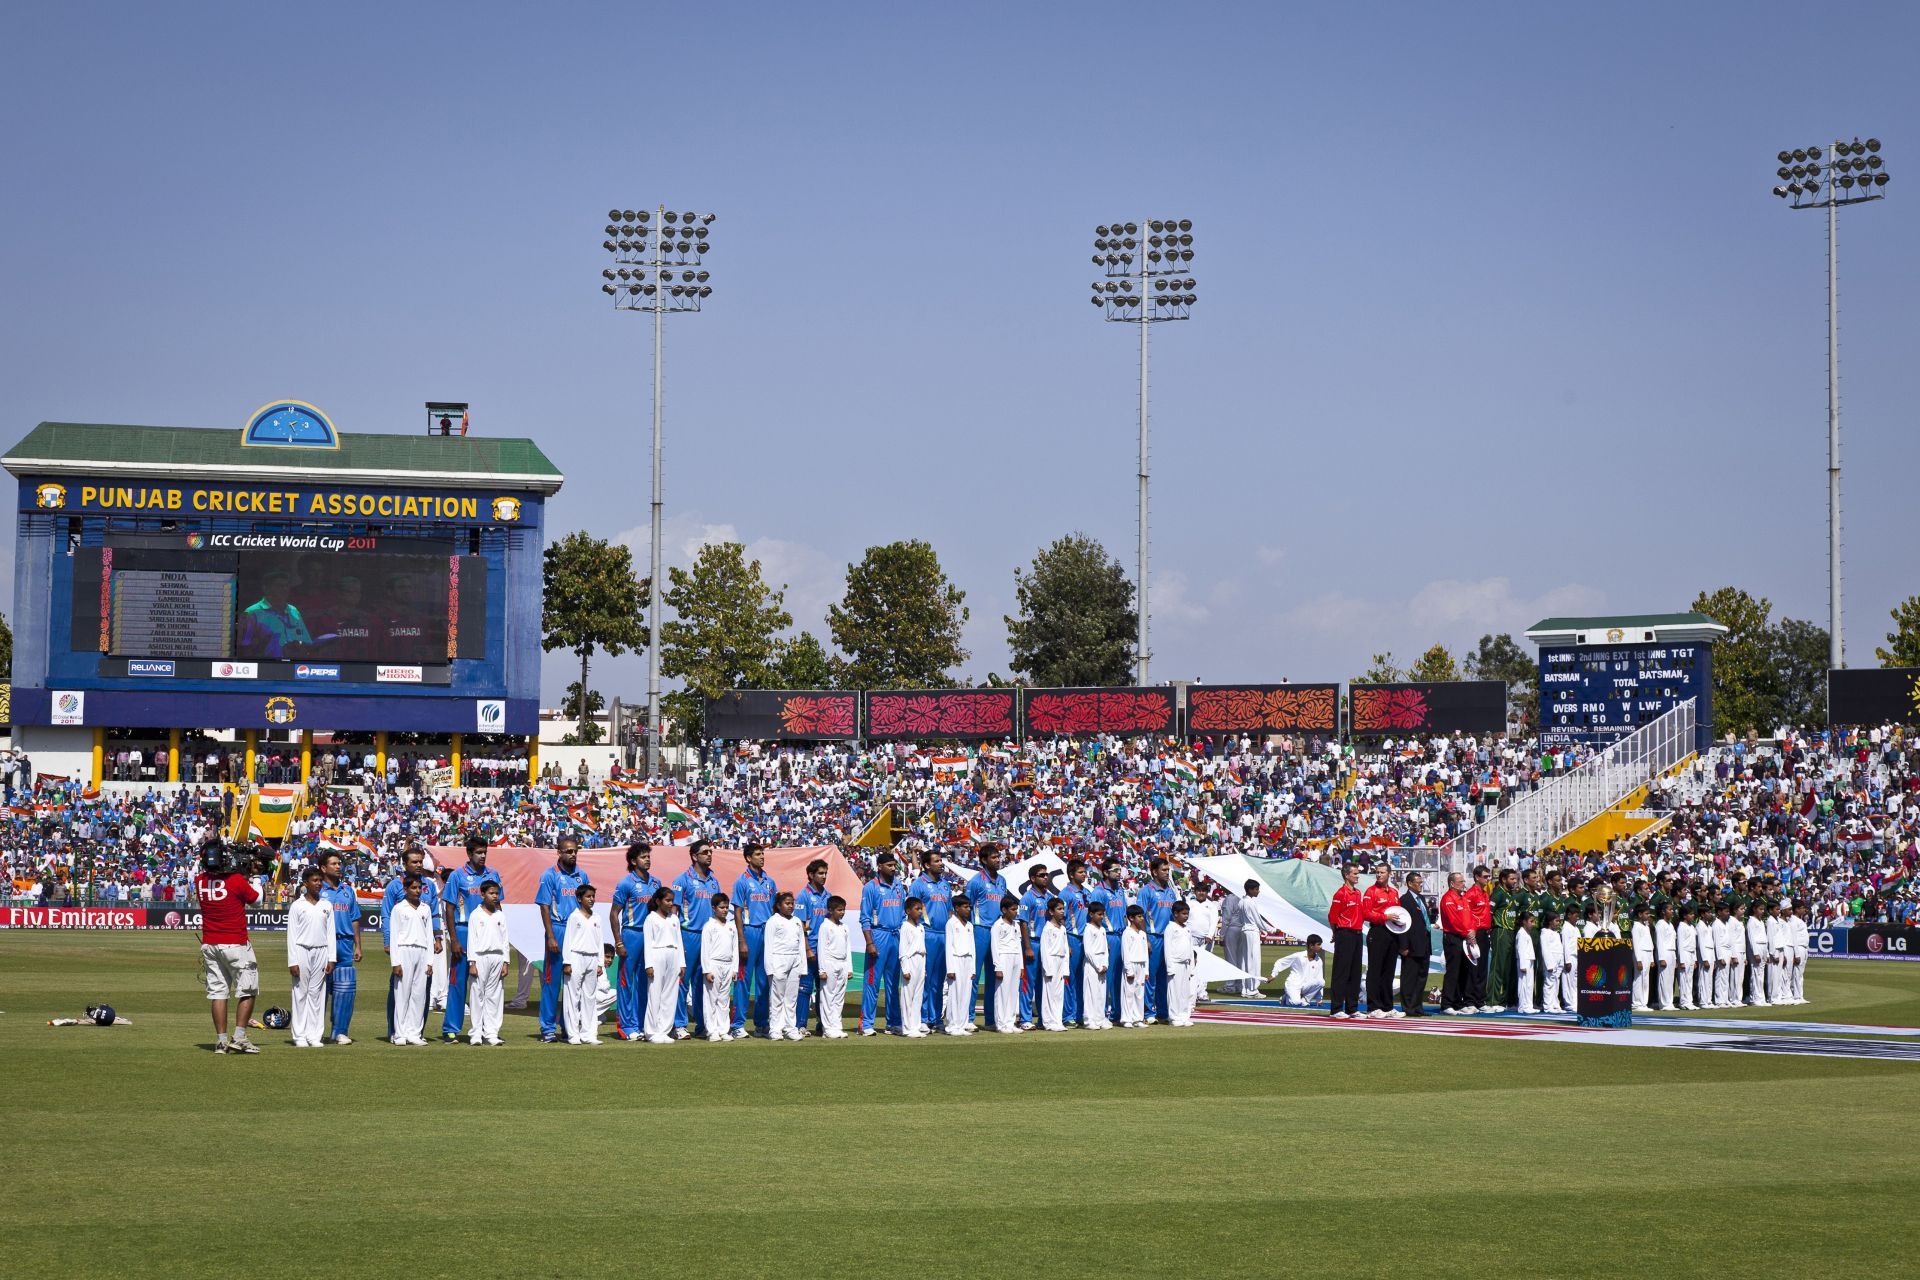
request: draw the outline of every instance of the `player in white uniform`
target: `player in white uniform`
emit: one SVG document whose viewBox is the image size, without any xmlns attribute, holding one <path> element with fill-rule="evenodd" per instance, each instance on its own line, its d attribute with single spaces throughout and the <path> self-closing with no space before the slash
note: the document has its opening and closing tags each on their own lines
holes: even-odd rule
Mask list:
<svg viewBox="0 0 1920 1280">
<path fill-rule="evenodd" d="M 469 969 L 468 1000 L 471 1019 L 470 1044 L 499 1045 L 503 1011 L 504 983 L 510 948 L 507 918 L 500 904 L 500 887 L 498 881 L 488 880 L 481 885 L 481 908 L 469 914 L 466 953 Z"/>
<path fill-rule="evenodd" d="M 1536 953 L 1533 932 L 1536 921 L 1535 912 L 1523 911 L 1514 937 L 1515 953 L 1515 980 L 1518 990 L 1518 1013 L 1527 1014 L 1536 1013 L 1535 997 Z"/>
<path fill-rule="evenodd" d="M 1801 904 L 1797 902 L 1792 903 L 1788 939 L 1791 950 L 1790 1003 L 1800 1005 L 1807 1004 L 1804 994 L 1804 978 L 1810 943 L 1810 932 Z"/>
<path fill-rule="evenodd" d="M 902 1004 L 901 1035 L 907 1038 L 923 1038 L 928 1034 L 922 1020 L 928 960 L 924 918 L 924 899 L 909 896 L 899 936 L 900 985 Z"/>
<path fill-rule="evenodd" d="M 1746 931 L 1749 953 L 1751 957 L 1749 1004 L 1764 1007 L 1770 1005 L 1768 987 L 1774 961 L 1769 946 L 1767 923 L 1767 905 L 1758 901 L 1750 909 L 1746 923 Z"/>
<path fill-rule="evenodd" d="M 1693 907 L 1689 904 L 1681 907 L 1676 928 L 1677 1008 L 1684 1009 L 1695 1009 L 1694 984 L 1699 955 Z"/>
<path fill-rule="evenodd" d="M 997 981 L 991 1019 L 994 1030 L 1004 1033 L 1019 1033 L 1018 1018 L 1018 998 L 1024 955 L 1020 927 L 1016 919 L 1019 903 L 1013 895 L 1007 894 L 1001 900 L 1001 918 L 993 924 L 990 934 L 990 962 Z"/>
<path fill-rule="evenodd" d="M 410 872 L 404 877 L 403 898 L 392 907 L 389 929 L 393 975 L 398 981 L 395 1000 L 395 1023 L 391 1043 L 398 1045 L 424 1045 L 423 1028 L 425 1019 L 430 958 L 440 945 L 433 932 L 434 914 L 422 901 L 423 882 L 420 873 Z"/>
<path fill-rule="evenodd" d="M 1565 961 L 1559 977 L 1561 1004 L 1564 1011 L 1577 1013 L 1578 1005 L 1577 975 L 1578 945 L 1580 930 L 1574 919 L 1574 913 L 1570 910 L 1560 930 Z"/>
<path fill-rule="evenodd" d="M 685 953 L 672 890 L 663 886 L 651 895 L 643 930 L 645 972 L 650 983 L 645 1024 L 646 1040 L 652 1044 L 668 1044 L 672 1042 L 673 1021 L 681 973 L 685 966 Z"/>
<path fill-rule="evenodd" d="M 1106 1013 L 1107 971 L 1110 961 L 1108 937 L 1105 925 L 1105 903 L 1095 901 L 1088 904 L 1088 917 L 1083 936 L 1083 963 L 1081 1008 L 1084 1015 L 1083 1024 L 1087 1030 L 1101 1030 L 1110 1028 L 1112 1024 Z"/>
<path fill-rule="evenodd" d="M 800 980 L 806 973 L 807 932 L 805 924 L 794 917 L 795 899 L 793 892 L 782 891 L 775 894 L 773 916 L 769 917 L 765 931 L 764 951 L 771 1006 L 768 1039 L 804 1040 L 806 1032 L 795 1023 Z"/>
<path fill-rule="evenodd" d="M 1064 1011 L 1066 988 L 1069 976 L 1070 948 L 1065 923 L 1066 912 L 1064 902 L 1058 898 L 1051 898 L 1047 904 L 1045 921 L 1038 940 L 1042 986 L 1038 1002 L 1041 1028 L 1048 1031 L 1065 1032 Z"/>
<path fill-rule="evenodd" d="M 335 931 L 331 903 L 319 897 L 324 878 L 318 866 L 308 866 L 302 873 L 301 893 L 291 902 L 288 912 L 288 963 L 292 984 L 291 1034 L 295 1047 L 319 1047 L 323 1040 L 327 979 L 335 963 Z"/>
<path fill-rule="evenodd" d="M 1136 1028 L 1145 1027 L 1144 1004 L 1150 954 L 1150 942 L 1145 929 L 1146 919 L 1144 910 L 1135 904 L 1126 909 L 1126 928 L 1122 932 L 1122 963 L 1123 969 L 1120 993 L 1121 1027 Z"/>
<path fill-rule="evenodd" d="M 1192 1016 L 1196 1001 L 1196 985 L 1197 947 L 1187 926 L 1191 913 L 1187 902 L 1181 901 L 1174 905 L 1164 936 L 1163 951 L 1168 978 L 1167 1021 L 1171 1026 L 1188 1027 L 1193 1025 Z"/>
<path fill-rule="evenodd" d="M 1634 975 L 1632 985 L 1632 1009 L 1638 1013 L 1648 1010 L 1649 989 L 1656 958 L 1656 952 L 1653 933 L 1648 921 L 1648 909 L 1644 905 L 1636 909 L 1634 920 L 1630 928 L 1630 941 L 1634 956 Z"/>
<path fill-rule="evenodd" d="M 946 1017 L 945 1033 L 951 1036 L 971 1035 L 975 1029 L 968 1013 L 976 975 L 976 947 L 972 919 L 972 903 L 962 894 L 955 893 L 952 898 L 950 917 L 945 927 L 946 943 L 945 1003 Z"/>
<path fill-rule="evenodd" d="M 599 922 L 594 915 L 595 888 L 590 884 L 581 884 L 574 890 L 577 907 L 568 917 L 562 942 L 563 980 L 563 1024 L 568 1043 L 580 1045 L 598 1044 L 598 991 L 604 967 L 605 949 Z"/>
<path fill-rule="evenodd" d="M 739 969 L 739 933 L 731 918 L 731 899 L 725 892 L 718 892 L 711 895 L 712 913 L 701 930 L 701 992 L 707 1037 L 711 1042 L 734 1039 L 730 1029 L 733 985 Z"/>
<path fill-rule="evenodd" d="M 1746 1003 L 1746 980 L 1748 965 L 1748 937 L 1745 905 L 1741 904 L 1734 908 L 1728 921 L 1728 945 L 1722 956 L 1728 960 L 1728 990 L 1727 1003 L 1729 1007 L 1740 1007 Z"/>
<path fill-rule="evenodd" d="M 1561 916 L 1557 911 L 1549 910 L 1545 916 L 1540 933 L 1541 999 L 1539 1012 L 1557 1014 L 1562 1012 L 1560 999 L 1561 987 L 1560 977 L 1565 964 L 1565 945 L 1561 929 Z"/>
<path fill-rule="evenodd" d="M 1673 922 L 1673 909 L 1670 903 L 1664 903 L 1653 925 L 1655 952 L 1655 988 L 1660 1009 L 1669 1010 L 1675 1008 L 1675 991 L 1677 940 L 1677 931 Z"/>
</svg>

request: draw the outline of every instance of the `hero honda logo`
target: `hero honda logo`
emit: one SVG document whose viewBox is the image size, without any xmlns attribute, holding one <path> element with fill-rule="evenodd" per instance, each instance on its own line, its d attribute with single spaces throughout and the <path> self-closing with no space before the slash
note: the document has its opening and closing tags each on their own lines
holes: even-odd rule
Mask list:
<svg viewBox="0 0 1920 1280">
<path fill-rule="evenodd" d="M 381 682 L 404 683 L 421 683 L 423 679 L 423 667 L 415 665 L 378 665 L 376 669 L 376 681 Z"/>
</svg>

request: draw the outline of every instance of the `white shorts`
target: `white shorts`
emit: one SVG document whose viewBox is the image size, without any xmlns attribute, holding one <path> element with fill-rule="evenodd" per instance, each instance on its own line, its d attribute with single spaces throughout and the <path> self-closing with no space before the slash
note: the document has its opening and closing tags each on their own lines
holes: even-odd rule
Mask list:
<svg viewBox="0 0 1920 1280">
<path fill-rule="evenodd" d="M 242 998 L 257 994 L 259 987 L 258 965 L 252 948 L 249 944 L 202 944 L 203 975 L 209 1000 L 226 1000 L 230 994 Z"/>
</svg>

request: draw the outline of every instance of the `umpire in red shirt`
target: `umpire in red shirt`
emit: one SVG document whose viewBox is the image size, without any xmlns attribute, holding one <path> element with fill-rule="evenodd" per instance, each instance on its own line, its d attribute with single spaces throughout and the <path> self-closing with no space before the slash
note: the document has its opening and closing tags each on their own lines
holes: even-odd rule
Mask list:
<svg viewBox="0 0 1920 1280">
<path fill-rule="evenodd" d="M 1483 1008 L 1487 1005 L 1488 979 L 1492 949 L 1492 910 L 1490 894 L 1492 878 L 1491 868 L 1484 864 L 1474 867 L 1472 884 L 1466 891 L 1466 898 L 1471 907 L 1474 936 L 1479 953 L 1478 959 L 1468 965 L 1469 988 L 1465 993 L 1465 1007 Z"/>
<path fill-rule="evenodd" d="M 1394 982 L 1400 938 L 1387 927 L 1386 914 L 1389 909 L 1399 906 L 1400 896 L 1390 883 L 1391 869 L 1383 859 L 1374 866 L 1376 881 L 1362 893 L 1363 916 L 1367 923 L 1367 1000 L 1370 1018 L 1403 1017 L 1394 1010 Z"/>
<path fill-rule="evenodd" d="M 1439 902 L 1445 969 L 1442 996 L 1443 1013 L 1458 1013 L 1473 1004 L 1471 998 L 1473 965 L 1467 958 L 1468 943 L 1474 938 L 1476 930 L 1473 906 L 1465 886 L 1466 878 L 1461 872 L 1449 874 L 1447 890 Z"/>
<path fill-rule="evenodd" d="M 1357 886 L 1358 868 L 1349 861 L 1342 869 L 1343 883 L 1335 892 L 1329 905 L 1329 922 L 1333 936 L 1334 962 L 1329 997 L 1332 1017 L 1342 1019 L 1358 1017 L 1361 965 L 1361 927 L 1364 917 L 1362 895 Z"/>
</svg>

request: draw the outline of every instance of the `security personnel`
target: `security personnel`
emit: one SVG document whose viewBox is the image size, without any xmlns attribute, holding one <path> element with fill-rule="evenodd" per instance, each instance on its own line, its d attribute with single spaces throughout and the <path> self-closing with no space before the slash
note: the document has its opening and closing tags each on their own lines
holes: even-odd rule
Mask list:
<svg viewBox="0 0 1920 1280">
<path fill-rule="evenodd" d="M 859 920 L 865 939 L 865 977 L 862 994 L 861 1035 L 875 1035 L 874 1020 L 877 1002 L 884 987 L 886 1002 L 886 1029 L 893 1034 L 901 1034 L 899 932 L 905 918 L 905 887 L 897 877 L 897 858 L 891 850 L 883 850 L 876 859 L 877 876 L 863 887 Z"/>
<path fill-rule="evenodd" d="M 651 873 L 651 845 L 643 841 L 629 845 L 626 855 L 628 872 L 617 885 L 611 899 L 611 921 L 616 942 L 616 957 L 619 964 L 619 986 L 616 1009 L 618 1037 L 627 1040 L 643 1039 L 649 986 L 644 955 L 644 927 L 651 897 L 662 885 Z"/>
<path fill-rule="evenodd" d="M 814 859 L 806 865 L 807 884 L 796 894 L 794 917 L 805 927 L 808 959 L 806 974 L 800 980 L 795 1025 L 798 1030 L 806 1031 L 816 1002 L 816 994 L 819 988 L 818 952 L 821 926 L 827 917 L 829 900 L 834 896 L 826 888 L 828 865 L 824 859 Z M 823 1035 L 827 1028 L 823 1023 L 814 1029 Z"/>
<path fill-rule="evenodd" d="M 1138 890 L 1137 904 L 1145 914 L 1149 945 L 1148 979 L 1144 1013 L 1148 1021 L 1171 1021 L 1172 1013 L 1167 999 L 1168 981 L 1165 953 L 1165 931 L 1171 919 L 1173 906 L 1180 900 L 1180 893 L 1170 886 L 1170 864 L 1164 856 L 1154 856 L 1149 863 L 1149 881 Z"/>
<path fill-rule="evenodd" d="M 568 834 L 558 841 L 556 865 L 542 872 L 535 899 L 540 911 L 544 933 L 544 952 L 539 1010 L 541 1040 L 546 1043 L 560 1043 L 560 1007 L 564 981 L 563 939 L 567 920 L 578 906 L 576 890 L 589 882 L 587 874 L 578 865 L 579 839 Z"/>
<path fill-rule="evenodd" d="M 1114 1026 L 1120 1025 L 1120 1001 L 1124 967 L 1122 954 L 1123 938 L 1128 903 L 1122 882 L 1122 867 L 1118 856 L 1107 859 L 1103 869 L 1103 882 L 1087 891 L 1087 903 L 1100 902 L 1105 908 L 1109 949 L 1107 973 L 1107 1019 Z"/>
<path fill-rule="evenodd" d="M 1047 904 L 1053 896 L 1049 874 L 1043 864 L 1035 863 L 1030 869 L 1028 883 L 1021 894 L 1017 916 L 1021 934 L 1025 976 L 1019 1002 L 1019 1026 L 1030 1030 L 1037 1022 L 1037 1010 L 1043 977 L 1040 949 L 1040 933 L 1046 922 Z"/>
<path fill-rule="evenodd" d="M 399 903 L 406 900 L 405 881 L 408 876 L 417 876 L 421 881 L 421 903 L 429 912 L 435 944 L 441 943 L 444 925 L 440 904 L 437 878 L 424 871 L 426 854 L 424 848 L 412 844 L 403 853 L 402 872 L 389 881 L 383 893 L 381 920 L 382 939 L 391 954 L 391 932 L 389 916 Z M 400 980 L 390 974 L 387 1007 L 388 1041 L 392 1042 L 395 1032 L 395 997 Z M 429 954 L 429 965 L 446 963 L 444 951 L 438 947 Z"/>
<path fill-rule="evenodd" d="M 980 845 L 977 856 L 981 870 L 967 882 L 964 892 L 972 907 L 976 945 L 977 993 L 970 992 L 966 1016 L 969 1023 L 973 1022 L 975 994 L 983 1001 L 991 1019 L 997 982 L 991 954 L 993 924 L 1001 919 L 1000 902 L 1010 891 L 1000 871 L 1001 857 L 999 846 L 991 842 Z"/>
<path fill-rule="evenodd" d="M 731 893 L 740 957 L 745 966 L 745 976 L 735 980 L 732 1007 L 732 1028 L 735 1038 L 743 1038 L 748 1005 L 751 1000 L 755 1034 L 767 1037 L 769 1017 L 769 982 L 764 960 L 765 925 L 773 913 L 773 903 L 778 891 L 775 880 L 764 871 L 765 855 L 763 847 L 756 842 L 749 842 L 742 849 L 747 868 L 737 879 Z"/>
<path fill-rule="evenodd" d="M 469 917 L 479 907 L 483 885 L 489 882 L 499 886 L 504 900 L 504 886 L 498 871 L 487 869 L 488 843 L 484 834 L 474 832 L 466 838 L 467 862 L 450 874 L 444 889 L 444 909 L 447 933 L 451 940 L 448 958 L 448 990 L 442 1032 L 443 1040 L 457 1039 L 465 1019 L 470 964 L 466 956 Z"/>
<path fill-rule="evenodd" d="M 705 1036 L 704 979 L 700 961 L 702 932 L 712 913 L 712 897 L 723 890 L 711 872 L 712 855 L 711 842 L 701 838 L 690 847 L 691 866 L 674 881 L 672 891 L 680 910 L 680 923 L 685 963 L 676 1000 L 674 1038 L 683 1040 L 695 1033 Z M 687 1030 L 691 1018 L 694 1032 Z"/>
<path fill-rule="evenodd" d="M 1367 961 L 1367 1000 L 1370 1018 L 1382 1019 L 1397 1015 L 1394 1006 L 1394 983 L 1400 938 L 1387 925 L 1387 912 L 1400 905 L 1400 894 L 1390 883 L 1391 869 L 1383 858 L 1374 867 L 1376 881 L 1362 892 L 1363 916 L 1367 923 L 1366 949 Z"/>
<path fill-rule="evenodd" d="M 1361 980 L 1361 926 L 1366 915 L 1361 892 L 1357 886 L 1359 868 L 1350 861 L 1342 867 L 1343 883 L 1335 892 L 1329 904 L 1329 919 L 1335 946 L 1333 981 L 1329 996 L 1331 1016 L 1342 1020 L 1357 1017 Z"/>
<path fill-rule="evenodd" d="M 908 896 L 924 903 L 925 950 L 924 992 L 920 1019 L 927 1031 L 936 1033 L 944 1029 L 943 996 L 946 980 L 946 927 L 951 914 L 953 887 L 946 877 L 943 854 L 937 849 L 928 849 L 921 856 L 922 872 L 908 888 Z"/>
<path fill-rule="evenodd" d="M 1081 990 L 1084 956 L 1084 935 L 1087 921 L 1089 897 L 1087 864 L 1083 858 L 1073 857 L 1067 862 L 1067 883 L 1057 892 L 1065 908 L 1064 924 L 1068 935 L 1069 949 L 1068 974 L 1064 997 L 1063 1019 L 1068 1024 L 1078 1023 L 1085 1026 L 1086 1012 L 1082 1007 Z"/>
</svg>

